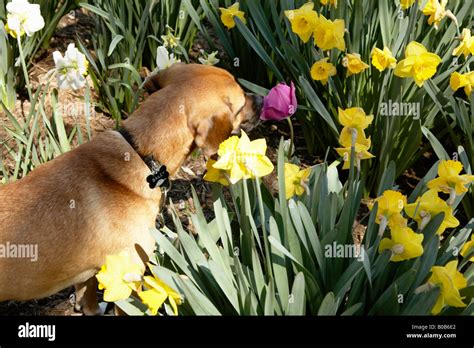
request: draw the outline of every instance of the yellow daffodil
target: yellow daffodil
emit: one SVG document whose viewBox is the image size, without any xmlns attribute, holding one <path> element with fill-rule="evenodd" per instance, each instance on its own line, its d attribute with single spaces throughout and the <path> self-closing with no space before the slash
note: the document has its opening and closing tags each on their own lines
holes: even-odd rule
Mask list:
<svg viewBox="0 0 474 348">
<path fill-rule="evenodd" d="M 379 254 L 384 250 L 389 249 L 392 253 L 391 261 L 396 262 L 402 261 L 418 257 L 422 255 L 424 250 L 423 249 L 422 242 L 424 238 L 424 235 L 420 233 L 415 233 L 410 227 L 394 226 L 391 230 L 391 239 L 387 238 L 382 239 L 379 245 Z"/>
<path fill-rule="evenodd" d="M 415 0 L 400 0 L 400 7 L 404 10 L 408 9 L 409 8 L 414 4 Z"/>
<path fill-rule="evenodd" d="M 468 97 L 471 95 L 472 91 L 474 88 L 474 71 L 465 74 L 461 74 L 457 72 L 455 72 L 451 75 L 450 80 L 450 87 L 455 91 L 460 88 L 464 88 L 465 93 Z"/>
<path fill-rule="evenodd" d="M 236 2 L 228 8 L 219 8 L 221 12 L 221 17 L 220 17 L 222 22 L 227 28 L 228 29 L 232 29 L 235 25 L 234 17 L 238 17 L 245 25 L 246 23 L 245 14 L 244 12 L 239 10 L 239 6 L 240 6 L 238 2 Z"/>
<path fill-rule="evenodd" d="M 367 128 L 372 122 L 375 116 L 371 115 L 366 115 L 364 110 L 359 107 L 351 107 L 353 108 L 344 109 L 338 108 L 338 119 L 340 124 L 346 127 L 358 129 L 363 130 Z"/>
<path fill-rule="evenodd" d="M 466 242 L 461 250 L 460 254 L 464 257 L 468 256 L 470 253 L 474 252 L 474 234 L 472 234 L 471 237 L 470 241 Z M 471 262 L 474 262 L 474 254 L 470 259 Z"/>
<path fill-rule="evenodd" d="M 326 85 L 329 78 L 330 77 L 336 75 L 337 71 L 334 65 L 327 60 L 330 58 L 324 58 L 320 60 L 316 62 L 315 62 L 311 68 L 311 76 L 314 80 L 319 81 L 324 85 Z"/>
<path fill-rule="evenodd" d="M 229 174 L 229 181 L 233 184 L 242 179 L 246 179 L 265 176 L 269 174 L 273 171 L 273 165 L 266 155 L 266 143 L 265 139 L 259 139 L 251 141 L 243 130 L 240 138 L 233 136 L 220 144 L 218 152 L 219 160 L 213 164 L 213 168 L 227 171 Z"/>
<path fill-rule="evenodd" d="M 345 48 L 344 34 L 345 32 L 345 22 L 341 19 L 337 19 L 333 21 L 327 19 L 322 15 L 320 15 L 316 26 L 315 26 L 313 35 L 314 35 L 315 44 L 324 51 L 336 48 L 344 52 Z"/>
<path fill-rule="evenodd" d="M 384 47 L 382 51 L 378 48 L 374 48 L 372 52 L 372 65 L 374 66 L 381 72 L 388 68 L 392 69 L 396 67 L 397 60 L 393 57 L 392 53 L 388 47 Z"/>
<path fill-rule="evenodd" d="M 155 277 L 145 276 L 144 279 L 144 283 L 149 290 L 141 291 L 138 294 L 143 303 L 147 305 L 153 315 L 156 315 L 158 311 L 166 300 L 168 299 L 171 306 L 175 315 L 179 314 L 177 305 L 182 303 L 182 296 L 166 284 L 161 280 Z"/>
<path fill-rule="evenodd" d="M 337 0 L 320 0 L 320 3 L 325 6 L 329 4 L 335 7 L 337 7 Z"/>
<path fill-rule="evenodd" d="M 434 216 L 442 212 L 445 214 L 444 219 L 437 232 L 438 234 L 442 234 L 446 228 L 453 228 L 459 226 L 459 221 L 453 216 L 453 208 L 448 205 L 445 201 L 438 197 L 438 194 L 436 190 L 429 190 L 420 197 L 413 203 L 405 205 L 405 211 L 407 215 L 417 221 L 420 230 L 422 230 Z"/>
<path fill-rule="evenodd" d="M 360 161 L 366 159 L 374 158 L 375 156 L 368 152 L 368 150 L 370 147 L 370 137 L 367 141 L 368 145 L 356 143 L 354 147 L 355 149 L 355 163 L 357 168 L 360 168 Z M 349 147 L 339 148 L 335 148 L 338 154 L 343 157 L 344 162 L 343 169 L 350 169 L 351 149 L 350 145 Z"/>
<path fill-rule="evenodd" d="M 453 55 L 456 56 L 464 55 L 466 57 L 470 54 L 474 54 L 474 36 L 471 36 L 471 30 L 467 28 L 464 28 L 461 33 L 459 46 L 454 49 L 453 51 Z"/>
<path fill-rule="evenodd" d="M 422 11 L 424 15 L 429 16 L 428 21 L 429 26 L 430 25 L 434 24 L 434 28 L 438 29 L 440 22 L 447 14 L 446 7 L 448 0 L 441 0 L 441 2 L 438 0 L 428 0 L 428 1 Z"/>
<path fill-rule="evenodd" d="M 378 203 L 378 207 L 376 219 L 376 223 L 393 228 L 398 227 L 406 227 L 407 220 L 400 214 L 407 203 L 407 198 L 398 191 L 390 190 L 385 190 L 382 195 L 374 200 L 374 204 L 376 202 Z M 373 205 L 372 203 L 368 208 L 372 209 Z"/>
<path fill-rule="evenodd" d="M 441 58 L 436 54 L 428 52 L 424 46 L 418 42 L 412 41 L 407 46 L 405 52 L 405 58 L 397 64 L 394 73 L 397 77 L 413 78 L 416 84 L 421 87 L 425 81 L 435 75 L 437 67 L 441 62 Z"/>
<path fill-rule="evenodd" d="M 313 10 L 314 5 L 313 2 L 309 2 L 304 5 L 298 9 L 294 10 L 289 10 L 285 11 L 285 15 L 289 20 L 291 24 L 292 31 L 300 37 L 302 41 L 306 43 L 309 39 L 313 33 L 318 22 L 318 16 L 317 12 Z"/>
<path fill-rule="evenodd" d="M 448 160 L 446 161 L 441 161 L 438 167 L 438 177 L 434 179 L 427 183 L 427 187 L 434 190 L 439 191 L 450 194 L 450 204 L 454 203 L 454 200 L 457 195 L 461 195 L 469 190 L 465 187 L 474 181 L 474 175 L 466 175 L 468 174 L 459 175 L 463 168 L 462 163 L 458 161 Z"/>
<path fill-rule="evenodd" d="M 213 166 L 216 162 L 215 160 L 211 159 L 209 159 L 206 164 L 206 169 L 207 169 L 206 173 L 203 178 L 205 180 L 209 182 L 216 182 L 221 184 L 222 185 L 227 186 L 230 184 L 227 177 L 228 175 L 226 171 L 214 168 Z"/>
<path fill-rule="evenodd" d="M 347 74 L 347 76 L 349 76 L 360 73 L 370 67 L 366 63 L 361 60 L 361 58 L 360 54 L 356 53 L 347 53 L 343 59 L 342 61 L 342 65 L 348 69 Z"/>
<path fill-rule="evenodd" d="M 439 266 L 433 266 L 431 269 L 432 275 L 428 280 L 428 284 L 440 286 L 440 294 L 435 305 L 432 310 L 432 314 L 439 314 L 443 308 L 447 305 L 455 307 L 465 307 L 466 305 L 462 300 L 459 290 L 465 288 L 467 285 L 467 279 L 457 270 L 458 264 L 458 260 L 454 260 L 447 263 L 445 267 Z"/>
<path fill-rule="evenodd" d="M 305 191 L 309 191 L 307 184 L 308 179 L 311 172 L 311 168 L 307 168 L 302 170 L 296 165 L 289 163 L 285 163 L 284 168 L 285 181 L 286 197 L 287 200 L 296 195 L 301 196 Z"/>
<path fill-rule="evenodd" d="M 127 298 L 131 295 L 132 291 L 137 291 L 141 285 L 141 279 L 144 272 L 144 265 L 133 262 L 130 252 L 124 251 L 117 255 L 110 255 L 106 257 L 106 262 L 96 276 L 99 283 L 99 290 L 105 289 L 104 294 L 104 300 L 108 302 L 113 302 Z"/>
<path fill-rule="evenodd" d="M 369 147 L 370 145 L 370 137 L 366 138 L 364 131 L 360 129 L 347 127 L 344 127 L 341 132 L 339 138 L 339 143 L 344 147 L 350 147 L 353 143 L 356 144 L 356 143 L 364 145 Z"/>
</svg>

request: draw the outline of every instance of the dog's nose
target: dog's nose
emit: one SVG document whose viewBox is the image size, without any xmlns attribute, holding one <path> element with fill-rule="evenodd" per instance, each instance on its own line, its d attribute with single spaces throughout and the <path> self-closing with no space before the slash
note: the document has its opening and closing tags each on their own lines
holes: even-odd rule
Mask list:
<svg viewBox="0 0 474 348">
<path fill-rule="evenodd" d="M 260 96 L 255 94 L 250 93 L 247 95 L 249 95 L 252 101 L 252 107 L 256 115 L 260 116 L 261 110 L 262 112 L 263 102 L 263 97 Z"/>
</svg>

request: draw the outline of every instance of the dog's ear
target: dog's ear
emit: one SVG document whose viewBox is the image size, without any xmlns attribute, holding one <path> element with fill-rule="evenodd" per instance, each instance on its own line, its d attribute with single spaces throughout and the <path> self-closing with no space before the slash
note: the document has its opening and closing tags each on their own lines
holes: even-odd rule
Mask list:
<svg viewBox="0 0 474 348">
<path fill-rule="evenodd" d="M 148 76 L 144 84 L 144 88 L 148 94 L 152 95 L 151 94 L 159 90 L 160 88 L 159 82 L 159 78 L 158 74 L 153 74 L 155 75 Z"/>
<path fill-rule="evenodd" d="M 155 92 L 169 84 L 173 82 L 174 79 L 178 78 L 182 78 L 184 75 L 183 69 L 186 69 L 186 64 L 185 64 L 179 62 L 174 64 L 170 67 L 159 71 L 159 72 L 149 76 L 146 80 L 144 84 L 145 90 L 150 94 Z"/>
<path fill-rule="evenodd" d="M 194 141 L 196 146 L 202 149 L 204 155 L 209 158 L 213 155 L 217 153 L 220 144 L 230 136 L 233 130 L 233 126 L 231 120 L 231 116 L 229 112 L 224 113 L 207 118 L 201 121 L 196 130 L 195 140 Z"/>
</svg>

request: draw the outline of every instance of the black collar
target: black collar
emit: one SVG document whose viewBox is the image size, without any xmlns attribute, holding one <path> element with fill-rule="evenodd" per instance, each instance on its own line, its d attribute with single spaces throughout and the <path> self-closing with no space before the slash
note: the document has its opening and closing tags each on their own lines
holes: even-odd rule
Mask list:
<svg viewBox="0 0 474 348">
<path fill-rule="evenodd" d="M 169 173 L 167 171 L 165 165 L 162 165 L 157 162 L 152 155 L 148 155 L 144 157 L 139 154 L 137 150 L 136 144 L 132 135 L 124 128 L 120 128 L 118 131 L 130 145 L 134 149 L 150 170 L 151 174 L 147 176 L 146 180 L 148 183 L 150 188 L 152 189 L 163 186 L 165 183 L 168 184 Z"/>
</svg>

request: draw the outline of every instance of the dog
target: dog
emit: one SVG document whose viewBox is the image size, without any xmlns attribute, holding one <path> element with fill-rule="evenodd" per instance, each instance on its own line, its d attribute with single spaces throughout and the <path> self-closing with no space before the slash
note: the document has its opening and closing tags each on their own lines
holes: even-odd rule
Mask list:
<svg viewBox="0 0 474 348">
<path fill-rule="evenodd" d="M 122 123 L 120 131 L 105 130 L 90 141 L 38 167 L 25 177 L 15 182 L 0 186 L 0 246 L 37 246 L 38 253 L 37 260 L 0 256 L 0 302 L 8 300 L 28 300 L 46 297 L 74 285 L 76 290 L 76 309 L 87 315 L 99 314 L 96 274 L 105 261 L 107 255 L 116 254 L 126 249 L 131 250 L 135 259 L 145 262 L 155 249 L 155 242 L 150 233 L 159 212 L 162 195 L 160 188 L 152 188 L 155 181 L 153 175 L 165 173 L 163 164 L 171 176 L 177 172 L 185 160 L 198 147 L 207 158 L 216 154 L 220 143 L 241 129 L 248 131 L 257 124 L 262 106 L 262 98 L 245 92 L 230 73 L 220 68 L 203 65 L 178 63 L 151 76 L 145 86 L 151 93 L 134 113 Z M 166 175 L 162 175 L 158 181 L 162 182 Z"/>
</svg>

